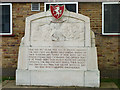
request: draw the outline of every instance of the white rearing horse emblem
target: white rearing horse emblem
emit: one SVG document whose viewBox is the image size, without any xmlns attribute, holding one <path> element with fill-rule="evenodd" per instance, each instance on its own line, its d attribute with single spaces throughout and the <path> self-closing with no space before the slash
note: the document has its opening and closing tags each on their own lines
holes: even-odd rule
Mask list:
<svg viewBox="0 0 120 90">
<path fill-rule="evenodd" d="M 61 15 L 62 10 L 60 10 L 60 7 L 56 7 L 53 9 L 56 9 L 52 12 L 56 12 L 55 16 L 59 17 L 60 13 Z"/>
</svg>

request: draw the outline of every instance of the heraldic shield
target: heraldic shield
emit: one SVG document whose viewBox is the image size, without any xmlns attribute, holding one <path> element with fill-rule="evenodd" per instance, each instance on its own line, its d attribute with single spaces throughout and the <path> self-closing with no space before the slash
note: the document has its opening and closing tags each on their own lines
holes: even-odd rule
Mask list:
<svg viewBox="0 0 120 90">
<path fill-rule="evenodd" d="M 64 5 L 60 6 L 58 5 L 54 6 L 50 5 L 50 9 L 53 16 L 54 17 L 57 19 L 60 19 L 62 16 L 64 12 L 65 8 L 65 6 Z"/>
</svg>

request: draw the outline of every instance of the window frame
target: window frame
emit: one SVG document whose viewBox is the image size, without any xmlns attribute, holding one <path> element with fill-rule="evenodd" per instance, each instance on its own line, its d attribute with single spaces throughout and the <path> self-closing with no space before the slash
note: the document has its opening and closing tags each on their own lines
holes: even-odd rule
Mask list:
<svg viewBox="0 0 120 90">
<path fill-rule="evenodd" d="M 12 35 L 13 34 L 12 25 L 12 3 L 0 3 L 0 5 L 10 5 L 10 32 L 8 33 L 0 33 L 0 35 Z"/>
<path fill-rule="evenodd" d="M 53 2 L 51 3 L 44 3 L 44 12 L 46 12 L 46 4 L 76 4 L 76 13 L 78 13 L 78 2 Z"/>
<path fill-rule="evenodd" d="M 104 5 L 107 4 L 120 4 L 119 2 L 103 2 L 102 5 L 102 35 L 120 35 L 120 33 L 105 33 L 104 30 Z"/>
<path fill-rule="evenodd" d="M 36 11 L 40 11 L 40 3 L 38 3 L 39 5 L 39 10 L 33 10 L 32 7 L 32 6 L 34 2 L 32 3 L 31 4 L 31 11 Z M 36 1 L 36 3 L 37 3 L 37 2 Z"/>
</svg>

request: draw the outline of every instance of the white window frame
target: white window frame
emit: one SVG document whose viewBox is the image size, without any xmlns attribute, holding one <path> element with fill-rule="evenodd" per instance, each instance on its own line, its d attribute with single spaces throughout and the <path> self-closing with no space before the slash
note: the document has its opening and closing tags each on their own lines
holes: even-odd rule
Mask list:
<svg viewBox="0 0 120 90">
<path fill-rule="evenodd" d="M 46 4 L 76 4 L 76 13 L 78 13 L 78 2 L 53 2 L 51 3 L 44 3 L 44 12 L 46 12 Z"/>
<path fill-rule="evenodd" d="M 102 35 L 120 35 L 120 33 L 104 33 L 104 5 L 107 4 L 120 4 L 119 2 L 103 2 L 102 5 Z"/>
<path fill-rule="evenodd" d="M 10 33 L 0 33 L 0 35 L 12 35 L 12 31 L 13 33 L 12 28 L 12 4 L 10 3 L 0 3 L 0 5 L 10 5 Z"/>
<path fill-rule="evenodd" d="M 39 5 L 39 10 L 33 10 L 32 8 L 32 4 L 35 2 L 31 3 L 31 11 L 40 11 L 40 3 L 38 3 Z"/>
</svg>

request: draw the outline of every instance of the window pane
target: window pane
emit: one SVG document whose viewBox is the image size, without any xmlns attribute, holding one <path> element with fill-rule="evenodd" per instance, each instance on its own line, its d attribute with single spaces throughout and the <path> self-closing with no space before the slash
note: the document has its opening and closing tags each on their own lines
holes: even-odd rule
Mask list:
<svg viewBox="0 0 120 90">
<path fill-rule="evenodd" d="M 0 4 L 0 33 L 2 30 L 2 6 Z"/>
<path fill-rule="evenodd" d="M 38 3 L 32 3 L 32 10 L 37 11 L 40 9 L 39 5 L 41 4 Z"/>
<path fill-rule="evenodd" d="M 76 4 L 66 4 L 66 8 L 67 10 L 72 12 L 76 12 Z"/>
<path fill-rule="evenodd" d="M 2 9 L 2 15 L 1 13 L 0 18 L 2 18 L 2 23 L 0 23 L 0 26 L 2 26 L 2 28 L 0 28 L 0 33 L 10 33 L 10 5 L 0 5 L 0 6 Z"/>
<path fill-rule="evenodd" d="M 107 33 L 120 33 L 120 4 L 107 4 L 103 7 L 105 7 L 104 10 L 104 32 Z"/>
</svg>

